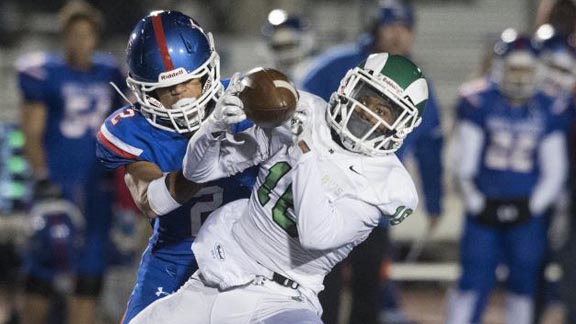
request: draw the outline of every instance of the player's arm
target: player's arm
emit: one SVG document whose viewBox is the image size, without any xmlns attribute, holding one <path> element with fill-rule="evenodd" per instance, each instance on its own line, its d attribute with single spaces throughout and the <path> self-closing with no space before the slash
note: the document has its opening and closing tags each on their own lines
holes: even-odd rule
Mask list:
<svg viewBox="0 0 576 324">
<path fill-rule="evenodd" d="M 433 92 L 431 84 L 429 87 L 429 99 L 426 107 L 424 111 L 423 122 L 419 127 L 422 132 L 421 136 L 417 137 L 415 145 L 415 156 L 417 163 L 422 185 L 422 190 L 424 195 L 426 210 L 431 219 L 435 221 L 441 215 L 441 201 L 443 193 L 442 177 L 443 175 L 442 162 L 443 138 L 442 129 L 439 116 L 439 111 L 436 98 Z"/>
<path fill-rule="evenodd" d="M 22 105 L 21 126 L 26 139 L 24 146 L 24 152 L 32 168 L 35 179 L 45 179 L 48 175 L 48 170 L 46 164 L 45 152 L 43 144 L 43 138 L 47 116 L 47 111 L 46 107 L 43 103 L 35 101 L 24 101 Z"/>
<path fill-rule="evenodd" d="M 366 236 L 373 227 L 377 226 L 381 213 L 377 207 L 355 199 L 340 199 L 332 202 L 322 189 L 321 174 L 316 155 L 302 141 L 299 146 L 305 154 L 299 160 L 294 169 L 292 188 L 294 204 L 294 209 L 297 219 L 297 226 L 300 243 L 307 249 L 324 250 L 336 248 L 346 244 L 354 242 Z"/>
<path fill-rule="evenodd" d="M 465 120 L 461 120 L 458 125 L 456 130 L 457 138 L 456 150 L 457 154 L 454 159 L 458 182 L 461 188 L 467 210 L 475 214 L 479 213 L 484 207 L 485 201 L 485 197 L 476 187 L 474 183 L 474 178 L 478 171 L 481 155 L 482 146 L 484 141 L 484 135 L 482 130 L 475 124 Z"/>
<path fill-rule="evenodd" d="M 183 173 L 185 178 L 195 182 L 202 183 L 231 176 L 259 163 L 264 159 L 260 142 L 267 142 L 264 134 L 258 127 L 252 127 L 236 135 L 231 135 L 230 130 L 233 125 L 244 121 L 246 117 L 243 111 L 243 105 L 240 99 L 235 95 L 227 93 L 219 102 L 215 110 L 192 137 L 189 142 L 183 162 Z"/>
<path fill-rule="evenodd" d="M 538 153 L 538 159 L 540 166 L 540 176 L 530 198 L 529 203 L 530 210 L 533 215 L 541 215 L 559 195 L 566 180 L 568 175 L 568 158 L 567 154 L 565 134 L 560 131 L 555 131 L 544 138 L 540 146 Z"/>
<path fill-rule="evenodd" d="M 179 207 L 193 197 L 202 187 L 202 185 L 185 179 L 181 170 L 164 174 L 156 164 L 145 161 L 138 161 L 126 165 L 125 174 L 125 180 L 128 188 L 136 204 L 145 215 L 152 218 L 164 215 Z"/>
<path fill-rule="evenodd" d="M 230 134 L 226 135 L 227 132 L 214 130 L 206 121 L 199 131 L 190 139 L 185 156 L 183 160 L 183 173 L 186 179 L 200 183 L 202 183 L 228 177 L 241 172 L 248 168 L 258 164 L 263 160 L 263 156 L 257 142 L 257 137 L 258 129 L 254 128 L 240 134 L 236 135 L 232 142 L 229 140 L 232 138 Z"/>
<path fill-rule="evenodd" d="M 474 182 L 474 179 L 477 174 L 480 167 L 482 148 L 486 139 L 482 128 L 483 112 L 480 97 L 462 92 L 461 97 L 456 107 L 458 118 L 455 132 L 456 136 L 455 147 L 452 158 L 453 168 L 455 171 L 457 180 L 463 195 L 466 210 L 474 214 L 480 213 L 485 208 L 485 196 L 479 191 Z"/>
</svg>

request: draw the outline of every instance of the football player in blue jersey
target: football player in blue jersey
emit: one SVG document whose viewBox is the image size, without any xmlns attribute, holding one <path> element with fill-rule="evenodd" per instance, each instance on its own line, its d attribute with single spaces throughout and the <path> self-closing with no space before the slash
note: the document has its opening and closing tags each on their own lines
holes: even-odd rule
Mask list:
<svg viewBox="0 0 576 324">
<path fill-rule="evenodd" d="M 534 38 L 535 42 L 540 48 L 540 58 L 544 68 L 544 75 L 541 87 L 544 92 L 556 99 L 552 109 L 554 114 L 563 114 L 568 139 L 572 130 L 576 109 L 575 87 L 576 83 L 576 51 L 568 36 L 558 32 L 551 24 L 544 24 L 537 29 Z M 565 259 L 571 259 L 561 256 L 569 233 L 569 226 L 566 226 L 570 216 L 570 192 L 568 184 L 556 199 L 553 205 L 548 234 L 549 238 L 549 246 L 546 253 L 545 262 L 541 270 L 539 284 L 535 296 L 534 323 L 540 323 L 549 303 L 565 286 L 549 281 L 544 274 L 551 263 L 558 260 L 563 265 Z M 572 3 L 573 13 L 576 14 L 576 5 Z M 564 275 L 564 279 L 569 277 Z"/>
<path fill-rule="evenodd" d="M 377 16 L 369 28 L 369 32 L 362 35 L 357 43 L 344 45 L 333 48 L 316 58 L 302 82 L 302 88 L 319 96 L 328 101 L 332 93 L 339 87 L 339 83 L 348 70 L 367 58 L 371 53 L 388 52 L 410 57 L 415 33 L 415 20 L 414 9 L 408 4 L 400 0 L 385 0 L 380 2 Z M 350 261 L 354 272 L 364 274 L 352 277 L 354 296 L 351 318 L 351 322 L 368 323 L 376 323 L 379 316 L 386 323 L 404 323 L 409 322 L 400 307 L 394 283 L 385 283 L 382 292 L 377 291 L 381 264 L 386 253 L 391 254 L 389 251 L 383 252 L 384 247 L 389 247 L 387 235 L 388 229 L 383 227 L 374 230 L 369 238 L 350 254 Z M 417 162 L 426 209 L 429 219 L 429 231 L 438 223 L 441 212 L 442 184 L 442 171 L 441 158 L 443 143 L 443 138 L 437 101 L 432 85 L 428 84 L 429 96 L 422 123 L 406 141 L 396 154 L 403 160 L 412 153 Z M 322 319 L 329 324 L 337 323 L 339 305 L 340 277 L 339 270 L 342 266 L 337 266 L 326 278 L 326 290 L 320 295 L 325 311 Z M 378 315 L 379 302 L 378 298 L 384 294 L 382 310 Z"/>
<path fill-rule="evenodd" d="M 273 9 L 268 15 L 266 23 L 262 27 L 262 33 L 264 37 L 265 47 L 263 51 L 265 58 L 269 61 L 272 66 L 288 75 L 293 83 L 299 87 L 302 79 L 306 74 L 311 63 L 311 57 L 315 51 L 315 38 L 312 30 L 310 21 L 304 17 L 299 15 L 289 13 L 282 9 Z"/>
<path fill-rule="evenodd" d="M 205 217 L 223 204 L 244 197 L 249 197 L 256 170 L 245 172 L 234 177 L 211 182 L 200 186 L 183 178 L 182 171 L 182 162 L 190 136 L 198 129 L 205 118 L 211 111 L 223 90 L 219 68 L 219 56 L 214 47 L 212 35 L 206 32 L 191 18 L 177 11 L 156 11 L 141 19 L 131 33 L 126 51 L 129 71 L 127 82 L 138 101 L 116 111 L 106 119 L 98 134 L 97 156 L 109 168 L 125 167 L 125 180 L 137 205 L 150 220 L 154 231 L 140 263 L 137 281 L 129 301 L 122 323 L 127 323 L 151 302 L 175 292 L 198 267 L 191 250 L 192 241 Z"/>
<path fill-rule="evenodd" d="M 562 115 L 554 114 L 552 107 L 555 99 L 537 91 L 539 75 L 537 52 L 529 38 L 520 35 L 512 29 L 506 29 L 495 46 L 491 77 L 463 86 L 457 106 L 457 176 L 463 195 L 466 212 L 466 217 L 460 248 L 462 272 L 457 289 L 450 297 L 447 324 L 480 323 L 490 292 L 496 283 L 496 268 L 502 261 L 508 267 L 506 306 L 506 323 L 532 324 L 532 299 L 535 289 L 546 246 L 547 210 L 561 191 L 567 174 L 567 155 Z"/>
<path fill-rule="evenodd" d="M 77 205 L 82 211 L 85 218 L 86 232 L 73 269 L 76 275 L 74 294 L 69 307 L 69 322 L 74 323 L 92 323 L 95 317 L 96 299 L 100 291 L 106 263 L 107 234 L 111 216 L 111 200 L 113 195 L 106 171 L 98 162 L 94 153 L 98 128 L 111 109 L 120 99 L 108 83 L 122 81 L 124 76 L 111 55 L 95 52 L 101 27 L 101 14 L 86 3 L 73 1 L 60 11 L 64 47 L 62 53 L 35 53 L 24 56 L 17 63 L 19 84 L 23 99 L 21 121 L 26 138 L 25 151 L 34 173 L 36 199 L 57 194 Z M 54 293 L 54 269 L 35 264 L 26 275 L 26 303 L 23 314 L 25 323 L 43 322 Z"/>
</svg>

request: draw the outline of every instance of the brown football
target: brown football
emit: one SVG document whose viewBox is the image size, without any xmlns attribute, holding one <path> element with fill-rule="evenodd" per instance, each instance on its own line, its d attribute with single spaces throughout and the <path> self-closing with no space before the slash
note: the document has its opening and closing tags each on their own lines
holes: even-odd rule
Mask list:
<svg viewBox="0 0 576 324">
<path fill-rule="evenodd" d="M 297 90 L 287 76 L 281 72 L 271 68 L 264 68 L 261 67 L 250 70 L 241 80 L 243 86 L 242 90 L 239 94 L 239 98 L 242 100 L 247 118 L 262 128 L 273 128 L 280 125 L 293 116 L 299 97 Z"/>
</svg>

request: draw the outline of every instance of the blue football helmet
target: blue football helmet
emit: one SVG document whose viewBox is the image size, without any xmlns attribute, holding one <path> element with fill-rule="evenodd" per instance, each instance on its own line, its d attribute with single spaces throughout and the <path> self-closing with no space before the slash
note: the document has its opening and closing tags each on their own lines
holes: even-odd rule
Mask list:
<svg viewBox="0 0 576 324">
<path fill-rule="evenodd" d="M 37 203 L 31 210 L 31 235 L 26 245 L 25 252 L 25 267 L 26 271 L 47 279 L 55 278 L 60 275 L 71 274 L 74 270 L 74 265 L 78 256 L 78 249 L 81 243 L 81 235 L 80 234 L 84 227 L 84 220 L 79 209 L 73 204 L 64 200 L 53 199 Z"/>
<path fill-rule="evenodd" d="M 155 11 L 146 16 L 136 25 L 131 34 L 126 51 L 129 74 L 127 78 L 127 84 L 134 93 L 140 105 L 141 111 L 150 123 L 159 128 L 180 133 L 187 133 L 196 131 L 199 127 L 206 114 L 207 107 L 212 106 L 223 91 L 220 79 L 219 56 L 215 50 L 212 35 L 205 32 L 192 18 L 176 11 Z M 192 79 L 201 79 L 203 84 L 202 94 L 198 98 L 182 99 L 171 107 L 165 107 L 155 96 L 154 89 L 173 86 Z"/>
<path fill-rule="evenodd" d="M 414 28 L 415 20 L 414 11 L 412 6 L 404 1 L 400 0 L 383 0 L 379 2 L 377 21 L 377 25 L 386 25 L 390 24 L 399 23 L 403 24 L 410 29 Z"/>
<path fill-rule="evenodd" d="M 263 25 L 262 30 L 266 42 L 268 55 L 273 59 L 275 65 L 280 68 L 290 66 L 299 62 L 311 54 L 314 48 L 314 37 L 311 30 L 309 21 L 302 17 L 290 14 L 281 9 L 274 9 L 268 15 L 267 22 Z"/>
<path fill-rule="evenodd" d="M 557 96 L 560 92 L 571 91 L 576 83 L 576 49 L 568 42 L 566 37 L 558 34 L 551 25 L 546 24 L 539 27 L 535 35 L 535 40 L 540 44 L 540 57 L 545 69 L 542 85 L 544 91 L 553 96 Z"/>
<path fill-rule="evenodd" d="M 530 37 L 520 34 L 515 30 L 510 28 L 503 31 L 499 39 L 494 46 L 493 62 L 491 72 L 492 79 L 497 85 L 504 96 L 513 101 L 521 102 L 533 96 L 537 89 L 542 72 L 538 59 L 539 51 L 539 47 Z"/>
</svg>

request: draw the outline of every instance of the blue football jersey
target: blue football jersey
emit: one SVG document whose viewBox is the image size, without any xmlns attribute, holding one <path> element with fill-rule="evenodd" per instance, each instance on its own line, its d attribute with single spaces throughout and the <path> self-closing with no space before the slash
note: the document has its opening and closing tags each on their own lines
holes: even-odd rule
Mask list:
<svg viewBox="0 0 576 324">
<path fill-rule="evenodd" d="M 185 154 L 189 138 L 178 133 L 162 130 L 152 125 L 134 107 L 125 107 L 117 111 L 107 118 L 98 134 L 97 156 L 108 168 L 116 168 L 137 161 L 146 161 L 154 163 L 164 172 L 176 171 L 182 169 L 182 160 Z M 222 205 L 234 200 L 249 197 L 255 178 L 257 169 L 253 168 L 233 177 L 208 183 L 193 199 L 166 215 L 154 219 L 154 234 L 151 240 L 151 245 L 154 250 L 164 246 L 177 246 L 179 251 L 187 254 L 191 254 L 190 245 L 191 239 L 195 235 L 204 219 L 214 210 Z"/>
<path fill-rule="evenodd" d="M 93 65 L 89 70 L 83 71 L 72 68 L 60 54 L 34 53 L 22 57 L 17 63 L 19 86 L 26 102 L 39 102 L 45 105 L 47 112 L 45 131 L 43 140 L 50 177 L 62 186 L 66 195 L 71 196 L 78 186 L 84 186 L 94 172 L 101 172 L 94 154 L 94 148 L 96 144 L 96 134 L 105 117 L 116 107 L 120 105 L 120 98 L 108 82 L 113 82 L 125 89 L 124 76 L 113 57 L 106 54 L 96 53 L 93 58 Z"/>
<path fill-rule="evenodd" d="M 532 192 L 540 176 L 538 156 L 539 147 L 545 137 L 553 132 L 566 130 L 561 115 L 552 110 L 554 99 L 539 92 L 523 105 L 512 107 L 495 86 L 485 81 L 480 81 L 470 85 L 463 92 L 457 106 L 458 119 L 472 123 L 482 130 L 484 137 L 483 145 L 478 164 L 478 172 L 474 180 L 477 187 L 486 197 L 511 198 L 528 197 Z"/>
</svg>

